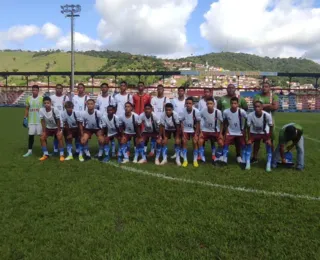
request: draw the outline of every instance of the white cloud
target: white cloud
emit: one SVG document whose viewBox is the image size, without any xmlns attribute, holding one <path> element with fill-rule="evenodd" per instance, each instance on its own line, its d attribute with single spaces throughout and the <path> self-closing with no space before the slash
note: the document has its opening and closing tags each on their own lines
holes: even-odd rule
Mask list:
<svg viewBox="0 0 320 260">
<path fill-rule="evenodd" d="M 96 7 L 102 17 L 98 27 L 98 33 L 102 40 L 107 40 L 107 48 L 141 54 L 165 55 L 182 52 L 187 48 L 186 25 L 192 12 L 197 4 L 197 0 L 125 0 L 96 0 Z"/>
<path fill-rule="evenodd" d="M 93 39 L 84 34 L 78 33 L 80 32 L 75 32 L 75 49 L 81 51 L 95 50 L 99 50 L 102 48 L 103 44 L 100 40 Z M 58 40 L 55 47 L 58 49 L 69 50 L 70 50 L 71 46 L 71 34 L 67 35 L 69 36 L 64 36 L 58 39 Z"/>
<path fill-rule="evenodd" d="M 39 27 L 38 27 L 34 25 L 20 25 L 16 26 L 10 27 L 8 31 L 4 33 L 5 37 L 4 39 L 7 41 L 9 41 L 21 43 L 28 38 L 33 37 L 31 36 L 37 35 L 40 31 Z"/>
<path fill-rule="evenodd" d="M 320 47 L 313 48 L 320 40 L 320 8 L 312 7 L 313 1 L 309 0 L 238 0 L 220 0 L 211 4 L 210 10 L 204 16 L 206 21 L 200 26 L 201 36 L 208 40 L 213 48 L 220 51 L 239 51 L 255 53 L 259 55 L 277 57 L 301 56 L 306 52 L 309 58 L 313 58 L 316 52 L 320 58 Z"/>
<path fill-rule="evenodd" d="M 55 25 L 51 23 L 47 23 L 43 25 L 41 29 L 41 34 L 43 34 L 44 35 L 46 39 L 53 40 L 57 39 L 60 35 L 61 33 L 61 29 Z"/>
</svg>

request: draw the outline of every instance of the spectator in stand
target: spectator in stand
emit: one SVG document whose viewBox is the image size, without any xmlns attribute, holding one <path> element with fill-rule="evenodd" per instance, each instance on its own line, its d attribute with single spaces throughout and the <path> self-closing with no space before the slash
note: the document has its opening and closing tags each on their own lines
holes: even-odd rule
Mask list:
<svg viewBox="0 0 320 260">
<path fill-rule="evenodd" d="M 150 104 L 151 102 L 151 97 L 149 94 L 145 93 L 145 85 L 143 82 L 139 82 L 138 85 L 138 93 L 136 93 L 133 97 L 134 112 L 139 115 L 143 113 L 144 112 L 144 108 L 146 104 Z"/>
</svg>

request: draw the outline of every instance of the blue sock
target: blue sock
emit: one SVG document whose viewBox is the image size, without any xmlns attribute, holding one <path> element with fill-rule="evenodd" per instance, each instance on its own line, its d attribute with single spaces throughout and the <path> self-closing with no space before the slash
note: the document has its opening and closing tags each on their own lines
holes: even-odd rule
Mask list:
<svg viewBox="0 0 320 260">
<path fill-rule="evenodd" d="M 53 141 L 54 147 L 54 152 L 58 152 L 58 141 L 56 137 L 54 137 L 54 143 Z"/>
<path fill-rule="evenodd" d="M 165 144 L 162 148 L 162 154 L 163 160 L 167 160 L 167 151 L 168 149 L 166 145 Z"/>
<path fill-rule="evenodd" d="M 154 153 L 156 145 L 156 139 L 153 139 L 152 137 L 151 142 L 151 152 Z"/>
<path fill-rule="evenodd" d="M 215 155 L 216 156 L 216 160 L 219 160 L 222 155 L 223 157 L 223 148 L 222 147 L 218 147 L 218 148 Z"/>
<path fill-rule="evenodd" d="M 109 154 L 110 148 L 109 144 L 105 144 L 107 145 L 104 145 L 104 151 L 106 156 L 109 157 Z"/>
<path fill-rule="evenodd" d="M 69 144 L 68 142 L 67 147 L 67 151 L 69 156 L 72 156 L 72 144 Z"/>
<path fill-rule="evenodd" d="M 229 146 L 227 145 L 226 144 L 223 148 L 223 152 L 224 162 L 227 163 L 228 158 Z"/>
<path fill-rule="evenodd" d="M 60 156 L 64 156 L 64 148 L 59 148 Z"/>
<path fill-rule="evenodd" d="M 212 155 L 213 156 L 215 156 L 216 152 L 216 147 L 214 143 L 211 145 Z"/>
<path fill-rule="evenodd" d="M 88 142 L 83 146 L 83 150 L 87 156 L 91 156 L 90 155 L 89 149 Z"/>
<path fill-rule="evenodd" d="M 156 149 L 156 160 L 159 160 L 161 153 L 162 148 L 161 145 L 157 144 Z"/>
<path fill-rule="evenodd" d="M 139 147 L 139 153 L 144 161 L 145 159 L 146 161 L 146 153 L 144 148 L 145 144 L 146 143 L 142 142 Z"/>
<path fill-rule="evenodd" d="M 180 155 L 180 149 L 179 145 L 175 145 L 175 152 L 178 158 L 179 155 L 180 157 L 179 153 Z"/>
<path fill-rule="evenodd" d="M 198 151 L 196 148 L 193 152 L 194 157 L 194 161 L 197 161 L 198 157 Z"/>
<path fill-rule="evenodd" d="M 76 152 L 79 153 L 80 149 L 80 143 L 79 138 L 75 138 L 75 142 Z"/>
<path fill-rule="evenodd" d="M 127 144 L 122 144 L 121 147 L 121 155 L 123 155 L 124 159 L 129 159 L 127 152 Z"/>
<path fill-rule="evenodd" d="M 202 157 L 204 157 L 204 147 L 202 146 L 200 147 L 199 148 L 199 155 Z"/>
<path fill-rule="evenodd" d="M 244 161 L 247 165 L 251 165 L 250 164 L 252 149 L 252 145 L 250 144 L 246 146 L 245 155 L 245 161 Z"/>
<path fill-rule="evenodd" d="M 187 161 L 187 149 L 183 148 L 182 152 L 183 154 L 184 161 Z"/>
<path fill-rule="evenodd" d="M 246 145 L 245 145 L 241 147 L 242 162 L 243 163 L 247 162 L 246 161 Z"/>
<path fill-rule="evenodd" d="M 103 154 L 104 150 L 104 145 L 99 145 L 99 150 L 98 155 L 100 158 Z"/>
<path fill-rule="evenodd" d="M 79 144 L 79 155 L 82 156 L 83 154 L 84 146 L 81 144 Z"/>
<path fill-rule="evenodd" d="M 43 154 L 48 156 L 49 155 L 48 152 L 47 147 L 42 147 Z"/>
<path fill-rule="evenodd" d="M 113 140 L 111 141 L 111 145 L 112 149 L 111 147 L 112 151 L 112 154 L 115 154 L 115 149 L 116 151 L 115 146 L 115 141 Z M 110 149 L 110 148 L 109 147 L 109 149 Z M 108 152 L 108 154 L 109 154 L 109 153 Z"/>
<path fill-rule="evenodd" d="M 267 159 L 267 165 L 269 166 L 271 165 L 272 157 L 272 147 L 267 144 L 266 145 Z"/>
<path fill-rule="evenodd" d="M 129 140 L 126 145 L 127 149 L 126 147 L 126 152 L 130 152 L 131 145 L 131 141 Z"/>
</svg>

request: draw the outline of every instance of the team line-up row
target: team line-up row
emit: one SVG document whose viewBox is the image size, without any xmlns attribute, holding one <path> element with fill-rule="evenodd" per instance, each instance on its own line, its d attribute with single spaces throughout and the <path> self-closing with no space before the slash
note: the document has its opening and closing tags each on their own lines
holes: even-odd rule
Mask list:
<svg viewBox="0 0 320 260">
<path fill-rule="evenodd" d="M 109 162 L 111 149 L 114 155 L 113 143 L 117 140 L 119 144 L 118 151 L 118 163 L 129 163 L 130 140 L 134 143 L 135 150 L 133 163 L 147 163 L 146 144 L 151 141 L 151 156 L 155 153 L 155 165 L 163 165 L 167 163 L 168 140 L 173 136 L 175 145 L 175 159 L 178 166 L 188 167 L 187 152 L 188 142 L 191 141 L 193 146 L 193 167 L 199 167 L 198 160 L 206 162 L 204 144 L 210 141 L 212 149 L 212 161 L 214 165 L 226 165 L 228 161 L 229 146 L 235 144 L 237 151 L 237 162 L 245 164 L 245 168 L 249 170 L 251 166 L 250 160 L 252 151 L 252 143 L 264 141 L 266 146 L 267 158 L 266 171 L 270 172 L 272 167 L 276 167 L 279 160 L 286 164 L 283 145 L 290 141 L 294 143 L 287 149 L 291 150 L 296 145 L 298 152 L 298 168 L 303 168 L 303 161 L 300 146 L 303 145 L 302 128 L 295 124 L 289 124 L 283 127 L 279 134 L 279 145 L 273 153 L 273 142 L 271 137 L 273 132 L 273 122 L 271 114 L 263 111 L 263 103 L 259 101 L 254 102 L 254 112 L 247 115 L 246 111 L 239 107 L 239 99 L 235 96 L 230 99 L 230 107 L 222 112 L 215 107 L 215 100 L 211 97 L 206 99 L 206 107 L 200 111 L 194 107 L 193 97 L 186 98 L 184 106 L 180 113 L 175 112 L 173 103 L 162 102 L 163 109 L 160 113 L 156 113 L 155 106 L 150 103 L 143 104 L 143 112 L 139 115 L 133 112 L 133 105 L 130 101 L 124 102 L 124 111 L 119 117 L 117 114 L 118 108 L 109 103 L 105 112 L 97 111 L 94 99 L 86 99 L 84 111 L 76 111 L 74 102 L 69 101 L 63 102 L 64 109 L 60 110 L 53 106 L 51 97 L 43 97 L 43 106 L 38 110 L 42 133 L 40 138 L 43 154 L 40 161 L 48 160 L 47 140 L 48 136 L 54 136 L 57 140 L 60 152 L 60 161 L 73 159 L 72 148 L 73 138 L 79 145 L 79 161 L 84 161 L 85 157 L 90 157 L 88 142 L 93 134 L 97 136 L 99 144 L 98 159 L 104 162 Z M 64 148 L 63 139 L 66 139 L 68 156 L 64 159 Z M 30 112 L 31 103 L 29 103 L 29 110 Z M 182 156 L 183 162 L 179 161 Z"/>
</svg>

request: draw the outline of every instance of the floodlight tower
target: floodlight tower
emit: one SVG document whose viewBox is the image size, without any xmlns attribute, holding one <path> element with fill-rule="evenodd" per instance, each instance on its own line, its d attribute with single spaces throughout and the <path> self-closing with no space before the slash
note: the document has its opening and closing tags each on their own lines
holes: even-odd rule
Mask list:
<svg viewBox="0 0 320 260">
<path fill-rule="evenodd" d="M 74 59 L 74 18 L 80 16 L 81 8 L 81 6 L 79 5 L 63 5 L 65 6 L 61 6 L 61 13 L 65 15 L 65 17 L 71 18 L 71 79 L 70 88 L 72 94 L 74 91 Z"/>
</svg>

